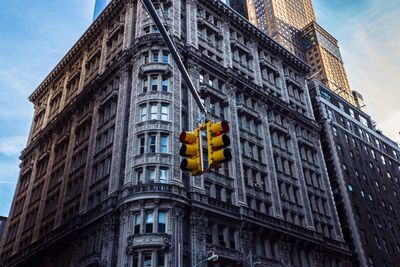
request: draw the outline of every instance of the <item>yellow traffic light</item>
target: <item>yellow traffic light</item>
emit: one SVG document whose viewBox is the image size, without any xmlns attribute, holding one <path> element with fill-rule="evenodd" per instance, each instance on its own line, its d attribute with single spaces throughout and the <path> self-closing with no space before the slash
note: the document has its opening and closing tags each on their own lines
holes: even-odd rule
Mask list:
<svg viewBox="0 0 400 267">
<path fill-rule="evenodd" d="M 215 123 L 213 122 L 207 122 L 207 138 L 208 154 L 208 158 L 209 168 L 219 168 L 221 163 L 229 161 L 232 159 L 231 151 L 228 147 L 230 144 L 230 138 L 226 134 L 229 130 L 229 124 L 225 121 Z"/>
<path fill-rule="evenodd" d="M 180 166 L 181 170 L 190 171 L 193 176 L 201 175 L 203 171 L 203 167 L 202 162 L 201 155 L 200 134 L 199 136 L 200 127 L 192 132 L 183 131 L 179 136 L 179 140 L 182 144 L 180 151 L 180 156 L 185 157 L 181 162 Z"/>
</svg>

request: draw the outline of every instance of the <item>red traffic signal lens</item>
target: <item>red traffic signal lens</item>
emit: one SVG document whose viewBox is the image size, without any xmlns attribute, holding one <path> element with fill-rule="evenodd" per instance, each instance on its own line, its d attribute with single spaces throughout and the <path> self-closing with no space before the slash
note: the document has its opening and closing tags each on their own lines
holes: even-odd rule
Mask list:
<svg viewBox="0 0 400 267">
<path fill-rule="evenodd" d="M 181 142 L 185 142 L 186 138 L 186 132 L 184 131 L 183 133 L 182 131 L 179 137 L 179 141 Z"/>
<path fill-rule="evenodd" d="M 221 126 L 223 130 L 224 133 L 225 131 L 225 133 L 229 131 L 229 125 L 226 121 L 222 121 L 221 124 Z"/>
</svg>

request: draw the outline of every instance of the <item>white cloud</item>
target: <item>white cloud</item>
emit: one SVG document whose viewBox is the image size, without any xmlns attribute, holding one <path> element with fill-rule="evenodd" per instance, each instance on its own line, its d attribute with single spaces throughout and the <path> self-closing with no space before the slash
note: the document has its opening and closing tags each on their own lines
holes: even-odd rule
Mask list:
<svg viewBox="0 0 400 267">
<path fill-rule="evenodd" d="M 25 136 L 16 136 L 14 137 L 0 137 L 0 154 L 7 156 L 19 155 L 19 154 L 25 146 L 27 141 Z"/>
</svg>

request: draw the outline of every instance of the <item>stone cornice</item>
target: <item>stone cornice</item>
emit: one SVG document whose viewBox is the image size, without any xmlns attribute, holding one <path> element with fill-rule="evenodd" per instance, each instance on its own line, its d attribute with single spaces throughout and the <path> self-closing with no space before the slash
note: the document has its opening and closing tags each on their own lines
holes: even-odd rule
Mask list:
<svg viewBox="0 0 400 267">
<path fill-rule="evenodd" d="M 216 13 L 221 14 L 226 14 L 230 18 L 232 23 L 235 24 L 248 32 L 251 36 L 255 37 L 259 40 L 258 44 L 262 45 L 271 50 L 281 55 L 286 62 L 294 67 L 299 68 L 303 71 L 307 73 L 312 69 L 306 62 L 296 56 L 279 44 L 266 34 L 256 27 L 234 10 L 218 0 L 199 0 L 199 2 L 211 9 L 216 11 Z"/>
</svg>

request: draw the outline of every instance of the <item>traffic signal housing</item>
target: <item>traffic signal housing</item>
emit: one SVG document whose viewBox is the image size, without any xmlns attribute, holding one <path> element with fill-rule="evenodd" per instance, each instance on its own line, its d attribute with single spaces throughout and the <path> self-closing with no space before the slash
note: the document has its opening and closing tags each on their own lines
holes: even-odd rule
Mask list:
<svg viewBox="0 0 400 267">
<path fill-rule="evenodd" d="M 180 151 L 180 156 L 185 157 L 181 162 L 180 166 L 181 170 L 190 171 L 192 176 L 197 176 L 203 174 L 203 164 L 201 154 L 200 132 L 200 128 L 196 128 L 193 132 L 184 131 L 179 135 L 179 140 L 182 144 Z"/>
<path fill-rule="evenodd" d="M 229 126 L 228 122 L 224 121 L 218 122 L 207 122 L 207 136 L 208 158 L 208 162 L 209 168 L 221 168 L 221 163 L 229 161 L 233 158 L 230 150 L 228 147 L 230 146 L 230 139 L 227 134 L 229 131 Z"/>
</svg>

